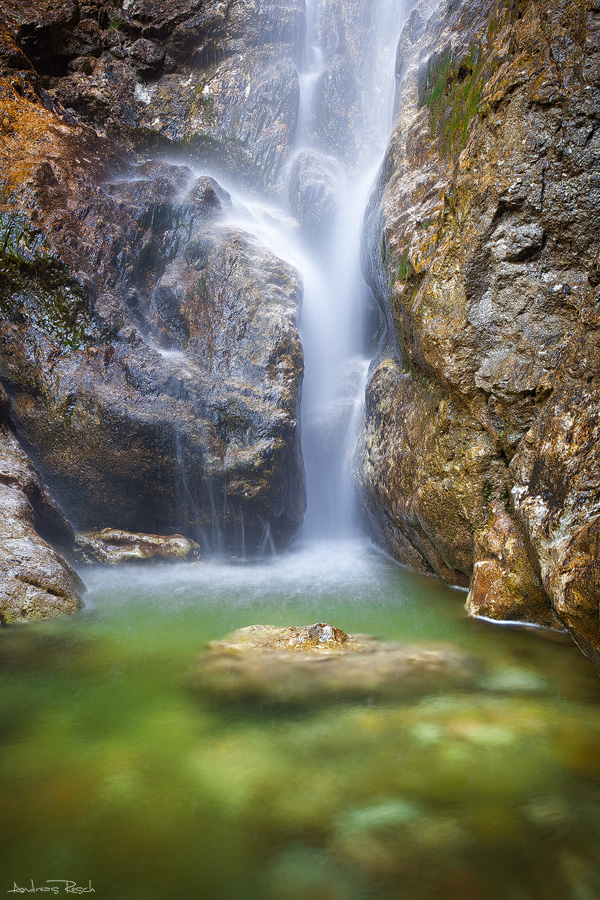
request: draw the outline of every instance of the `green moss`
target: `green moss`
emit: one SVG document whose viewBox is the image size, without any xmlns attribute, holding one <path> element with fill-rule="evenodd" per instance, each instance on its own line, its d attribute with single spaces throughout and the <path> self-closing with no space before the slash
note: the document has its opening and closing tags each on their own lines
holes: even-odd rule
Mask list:
<svg viewBox="0 0 600 900">
<path fill-rule="evenodd" d="M 190 115 L 193 116 L 201 115 L 206 125 L 211 126 L 219 125 L 220 118 L 217 111 L 215 110 L 214 99 L 211 95 L 204 95 L 205 82 L 201 82 L 195 89 L 195 97 L 190 109 Z"/>
<path fill-rule="evenodd" d="M 483 491 L 483 498 L 485 503 L 489 503 L 493 492 L 493 488 L 492 483 L 488 480 L 485 484 Z"/>
<path fill-rule="evenodd" d="M 482 49 L 474 44 L 470 49 L 468 56 L 458 58 L 448 51 L 440 57 L 431 59 L 419 86 L 419 102 L 421 106 L 427 105 L 430 115 L 430 126 L 432 136 L 438 137 L 442 155 L 451 156 L 465 147 L 470 124 L 477 114 L 481 97 L 487 78 L 484 68 Z"/>
<path fill-rule="evenodd" d="M 14 321 L 24 322 L 28 320 L 72 349 L 79 349 L 84 343 L 89 320 L 78 285 L 64 265 L 49 249 L 43 235 L 31 227 L 27 219 L 20 214 L 2 212 L 0 216 L 0 312 Z"/>
<path fill-rule="evenodd" d="M 406 283 L 412 271 L 412 267 L 409 258 L 408 251 L 401 256 L 397 269 L 397 279 Z"/>
</svg>

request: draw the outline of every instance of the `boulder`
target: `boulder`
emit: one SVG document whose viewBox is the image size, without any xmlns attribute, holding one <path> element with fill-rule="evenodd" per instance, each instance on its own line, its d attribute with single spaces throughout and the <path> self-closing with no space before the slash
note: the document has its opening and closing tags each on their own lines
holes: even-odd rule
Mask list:
<svg viewBox="0 0 600 900">
<path fill-rule="evenodd" d="M 434 644 L 408 645 L 380 641 L 370 635 L 349 635 L 326 622 L 300 627 L 249 626 L 211 643 L 195 664 L 190 684 L 198 695 L 235 702 L 254 700 L 293 705 L 306 702 L 327 702 L 346 697 L 403 697 L 446 690 L 450 687 L 464 688 L 475 683 L 482 668 L 479 660 L 454 648 Z"/>
<path fill-rule="evenodd" d="M 197 559 L 200 555 L 200 545 L 180 535 L 167 535 L 139 534 L 107 528 L 97 532 L 78 532 L 75 541 L 75 555 L 78 562 L 85 564 L 101 564 L 112 565 L 127 563 L 166 561 L 171 562 L 189 562 Z"/>
<path fill-rule="evenodd" d="M 3 384 L 11 398 L 13 426 L 77 530 L 95 530 L 107 527 L 160 534 L 181 533 L 203 544 L 204 553 L 229 549 L 241 553 L 287 542 L 299 526 L 304 510 L 304 481 L 299 443 L 298 406 L 302 373 L 302 353 L 296 324 L 302 288 L 298 274 L 254 239 L 225 223 L 230 198 L 213 179 L 196 176 L 184 166 L 139 161 L 78 122 L 69 122 L 30 85 L 25 95 L 7 79 L 0 83 L 0 113 L 6 126 L 0 140 L 1 177 L 0 249 L 0 366 Z"/>
</svg>

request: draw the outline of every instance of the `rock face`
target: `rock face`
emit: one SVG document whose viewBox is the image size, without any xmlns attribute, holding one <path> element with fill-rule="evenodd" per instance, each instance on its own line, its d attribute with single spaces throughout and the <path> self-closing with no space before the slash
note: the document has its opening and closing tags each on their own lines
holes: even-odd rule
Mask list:
<svg viewBox="0 0 600 900">
<path fill-rule="evenodd" d="M 304 505 L 304 484 L 297 415 L 303 363 L 296 323 L 301 295 L 300 276 L 253 238 L 227 221 L 231 199 L 212 178 L 195 176 L 187 167 L 143 161 L 63 113 L 15 51 L 14 34 L 40 70 L 51 66 L 42 41 L 71 28 L 71 19 L 60 18 L 66 6 L 48 4 L 49 18 L 34 28 L 18 3 L 18 27 L 6 30 L 5 76 L 0 82 L 0 310 L 0 373 L 11 402 L 11 423 L 74 526 L 84 530 L 108 527 L 161 534 L 179 532 L 202 542 L 204 551 L 250 552 L 289 541 L 301 521 Z M 134 52 L 151 53 L 144 42 Z M 8 64 L 22 68 L 11 75 Z"/>
<path fill-rule="evenodd" d="M 298 155 L 291 170 L 289 186 L 289 197 L 291 209 L 300 224 L 301 231 L 308 245 L 316 252 L 325 255 L 330 249 L 329 244 L 337 212 L 336 199 L 336 182 L 334 173 L 330 170 L 322 156 L 311 151 L 304 151 Z"/>
<path fill-rule="evenodd" d="M 324 623 L 300 627 L 249 626 L 211 643 L 196 665 L 191 682 L 192 688 L 202 695 L 237 702 L 250 699 L 289 704 L 348 697 L 383 696 L 396 697 L 447 690 L 449 686 L 464 688 L 475 683 L 482 670 L 480 661 L 456 649 L 437 645 L 406 645 L 383 642 L 369 635 L 348 635 L 337 627 Z"/>
<path fill-rule="evenodd" d="M 403 78 L 395 129 L 367 218 L 364 268 L 390 324 L 389 348 L 373 372 L 367 390 L 367 413 L 359 466 L 364 502 L 374 534 L 400 561 L 458 584 L 471 584 L 468 606 L 473 614 L 567 626 L 584 649 L 598 661 L 600 638 L 597 537 L 600 509 L 600 460 L 598 448 L 599 303 L 600 199 L 600 8 L 594 0 L 559 0 L 549 5 L 536 0 L 434 3 L 421 1 L 412 13 L 398 47 L 398 76 Z"/>
<path fill-rule="evenodd" d="M 235 171 L 246 180 L 267 188 L 274 185 L 295 130 L 299 82 L 294 64 L 303 28 L 303 5 L 297 0 L 259 2 L 255 0 L 238 0 L 234 3 L 201 2 L 197 0 L 128 0 L 122 3 L 99 0 L 69 0 L 28 4 L 21 0 L 10 0 L 2 9 L 13 42 L 6 58 L 15 67 L 25 66 L 18 52 L 25 54 L 42 78 L 43 85 L 54 99 L 122 144 L 139 150 L 182 155 L 198 164 L 212 163 L 221 170 Z"/>
<path fill-rule="evenodd" d="M 82 583 L 64 557 L 72 557 L 73 532 L 61 511 L 44 486 L 40 477 L 7 427 L 6 416 L 8 409 L 7 397 L 0 387 L 0 508 L 2 512 L 0 519 L 0 623 L 4 625 L 17 621 L 53 616 L 76 611 L 82 604 L 79 594 L 83 589 Z"/>
<path fill-rule="evenodd" d="M 109 565 L 124 563 L 153 562 L 190 562 L 200 557 L 200 548 L 198 544 L 180 535 L 167 536 L 147 534 L 138 534 L 106 528 L 99 532 L 81 532 L 76 535 L 75 548 L 75 555 L 78 562 L 86 564 L 99 563 Z"/>
</svg>

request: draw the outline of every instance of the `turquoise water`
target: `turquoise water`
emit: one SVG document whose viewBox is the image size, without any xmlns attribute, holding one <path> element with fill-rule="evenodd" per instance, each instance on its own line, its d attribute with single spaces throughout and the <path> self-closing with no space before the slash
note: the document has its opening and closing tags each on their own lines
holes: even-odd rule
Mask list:
<svg viewBox="0 0 600 900">
<path fill-rule="evenodd" d="M 533 630 L 496 626 L 466 619 L 463 593 L 403 569 L 359 543 L 306 548 L 261 564 L 86 570 L 86 609 L 79 615 L 6 630 L 0 635 L 2 791 L 0 795 L 3 860 L 0 891 L 53 885 L 62 895 L 66 879 L 111 900 L 438 900 L 597 900 L 600 893 L 600 682 L 588 661 L 569 643 L 550 639 Z M 321 702 L 292 703 L 293 685 L 282 685 L 279 704 L 218 699 L 196 682 L 195 664 L 208 641 L 250 624 L 300 625 L 327 621 L 350 633 L 366 632 L 388 640 L 443 643 L 480 659 L 479 674 L 459 690 L 440 682 L 419 695 L 321 698 Z"/>
</svg>

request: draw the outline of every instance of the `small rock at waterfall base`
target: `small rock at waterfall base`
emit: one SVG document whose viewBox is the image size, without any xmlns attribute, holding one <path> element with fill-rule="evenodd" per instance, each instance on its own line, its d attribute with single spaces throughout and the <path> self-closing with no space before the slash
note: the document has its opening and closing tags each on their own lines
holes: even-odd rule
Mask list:
<svg viewBox="0 0 600 900">
<path fill-rule="evenodd" d="M 200 555 L 200 548 L 197 543 L 179 534 L 166 536 L 151 534 L 134 533 L 115 529 L 106 528 L 100 531 L 81 532 L 76 535 L 75 552 L 78 563 L 88 564 L 101 564 L 114 565 L 126 562 L 153 562 L 160 561 L 187 562 L 197 559 Z"/>
</svg>

